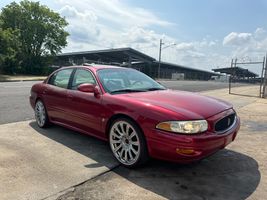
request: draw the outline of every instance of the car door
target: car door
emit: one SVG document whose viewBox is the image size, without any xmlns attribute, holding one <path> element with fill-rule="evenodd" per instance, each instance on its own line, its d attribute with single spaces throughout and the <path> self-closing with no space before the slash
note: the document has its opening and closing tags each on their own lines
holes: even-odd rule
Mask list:
<svg viewBox="0 0 267 200">
<path fill-rule="evenodd" d="M 68 112 L 67 110 L 68 106 L 67 97 L 67 90 L 72 72 L 73 72 L 73 68 L 66 68 L 68 69 L 63 69 L 53 74 L 49 79 L 47 83 L 47 86 L 45 90 L 43 95 L 44 103 L 45 103 L 48 114 L 48 115 L 52 121 L 55 121 L 63 123 L 67 123 Z"/>
<path fill-rule="evenodd" d="M 76 127 L 96 136 L 102 137 L 105 135 L 101 131 L 102 124 L 101 121 L 101 117 L 103 114 L 102 99 L 101 95 L 97 97 L 92 93 L 81 92 L 77 89 L 80 84 L 87 83 L 97 85 L 97 81 L 91 71 L 82 68 L 78 68 L 74 73 L 70 85 L 70 90 L 68 90 L 68 100 L 70 107 L 69 113 L 68 113 L 71 118 L 71 124 Z"/>
</svg>

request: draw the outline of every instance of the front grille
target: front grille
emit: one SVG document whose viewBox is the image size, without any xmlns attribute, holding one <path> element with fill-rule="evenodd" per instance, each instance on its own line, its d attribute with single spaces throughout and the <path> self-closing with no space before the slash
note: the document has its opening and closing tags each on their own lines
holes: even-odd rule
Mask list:
<svg viewBox="0 0 267 200">
<path fill-rule="evenodd" d="M 234 113 L 232 114 L 231 114 L 219 120 L 215 125 L 215 130 L 216 132 L 220 132 L 224 131 L 228 129 L 232 126 L 235 121 L 236 117 L 236 114 Z"/>
</svg>

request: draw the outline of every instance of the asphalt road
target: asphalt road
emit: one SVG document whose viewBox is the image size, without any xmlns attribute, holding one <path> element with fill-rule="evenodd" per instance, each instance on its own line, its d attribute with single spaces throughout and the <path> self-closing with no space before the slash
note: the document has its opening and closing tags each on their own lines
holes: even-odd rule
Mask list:
<svg viewBox="0 0 267 200">
<path fill-rule="evenodd" d="M 30 90 L 32 85 L 39 81 L 26 81 L 24 82 L 0 82 L 0 124 L 3 124 L 13 122 L 23 121 L 31 119 L 34 117 L 32 108 L 30 106 L 28 98 L 30 94 Z M 197 92 L 208 90 L 213 90 L 228 87 L 228 83 L 221 83 L 209 81 L 161 81 L 162 84 L 169 88 L 179 90 L 184 90 L 188 91 Z"/>
<path fill-rule="evenodd" d="M 33 118 L 33 111 L 29 103 L 29 98 L 31 86 L 37 81 L 28 81 L 26 82 L 1 82 L 0 85 L 0 124 L 2 124 L 27 120 Z"/>
</svg>

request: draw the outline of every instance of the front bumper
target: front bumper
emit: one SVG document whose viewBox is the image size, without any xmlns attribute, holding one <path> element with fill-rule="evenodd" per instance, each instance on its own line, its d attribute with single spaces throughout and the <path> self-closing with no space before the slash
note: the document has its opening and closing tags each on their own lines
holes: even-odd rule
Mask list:
<svg viewBox="0 0 267 200">
<path fill-rule="evenodd" d="M 240 120 L 238 116 L 235 125 L 231 129 L 227 131 L 222 134 L 218 134 L 213 132 L 207 131 L 207 132 L 195 135 L 183 135 L 171 133 L 155 129 L 153 129 L 151 134 L 151 129 L 146 131 L 150 131 L 150 137 L 147 137 L 147 141 L 149 153 L 151 157 L 159 159 L 177 162 L 182 163 L 189 163 L 195 161 L 200 160 L 212 154 L 221 149 L 222 149 L 234 140 L 240 127 Z"/>
</svg>

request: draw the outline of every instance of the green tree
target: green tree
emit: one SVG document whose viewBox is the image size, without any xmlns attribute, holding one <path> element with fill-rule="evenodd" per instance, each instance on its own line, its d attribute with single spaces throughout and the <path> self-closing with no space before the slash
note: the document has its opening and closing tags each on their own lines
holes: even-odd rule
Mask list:
<svg viewBox="0 0 267 200">
<path fill-rule="evenodd" d="M 4 31 L 1 27 L 0 29 L 0 72 L 4 72 L 6 73 L 13 74 L 19 69 L 16 69 L 20 66 L 20 62 L 18 54 L 20 46 L 18 38 L 18 34 L 19 34 L 17 30 L 11 30 L 10 28 L 5 30 Z"/>
<path fill-rule="evenodd" d="M 26 0 L 19 3 L 13 2 L 3 8 L 0 15 L 0 19 L 2 22 L 1 26 L 3 30 L 11 29 L 13 31 L 18 30 L 19 33 L 18 36 L 20 47 L 20 51 L 18 56 L 22 58 L 22 66 L 25 73 L 30 73 L 37 74 L 42 72 L 44 66 L 47 65 L 47 60 L 51 60 L 50 58 L 60 52 L 62 48 L 67 45 L 67 39 L 68 33 L 64 29 L 68 24 L 64 18 L 63 18 L 57 13 L 53 11 L 46 6 L 42 5 L 38 2 L 33 2 Z"/>
</svg>

